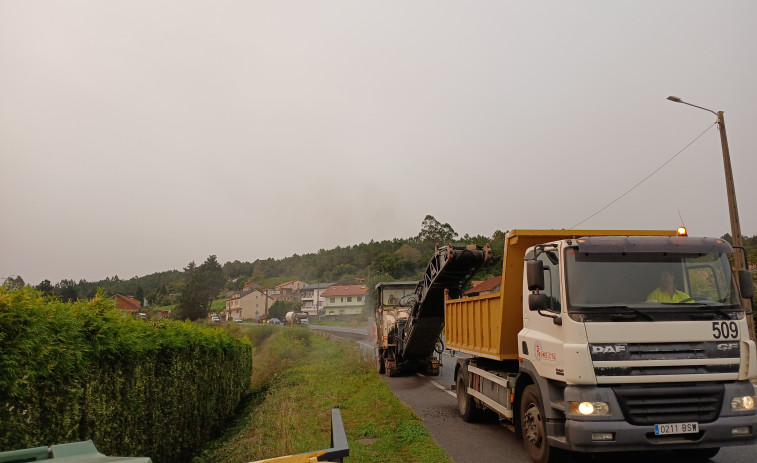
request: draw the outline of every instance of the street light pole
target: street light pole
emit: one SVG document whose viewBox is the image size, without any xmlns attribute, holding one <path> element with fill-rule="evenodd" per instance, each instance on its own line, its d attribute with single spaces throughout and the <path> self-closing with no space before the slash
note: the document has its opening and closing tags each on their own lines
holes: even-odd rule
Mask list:
<svg viewBox="0 0 757 463">
<path fill-rule="evenodd" d="M 726 181 L 727 196 L 731 226 L 731 231 L 732 243 L 734 247 L 741 247 L 734 252 L 734 262 L 737 272 L 742 269 L 746 269 L 745 251 L 743 245 L 739 219 L 729 151 L 725 126 L 723 110 L 716 112 L 709 109 L 686 102 L 675 96 L 669 96 L 667 99 L 671 101 L 684 104 L 716 114 L 719 129 Z M 747 324 L 749 328 L 751 341 L 757 340 L 753 315 L 747 316 Z M 748 315 L 752 312 L 752 300 L 744 299 L 744 308 Z M 741 287 L 739 279 L 737 277 L 737 283 L 739 291 L 739 297 L 741 294 Z"/>
<path fill-rule="evenodd" d="M 731 230 L 732 244 L 736 247 L 743 247 L 743 245 L 734 184 L 727 138 L 723 111 L 716 112 L 709 109 L 686 102 L 675 96 L 669 96 L 667 99 L 671 101 L 688 105 L 713 113 L 717 118 L 720 135 L 724 166 L 729 213 L 731 225 Z M 734 253 L 734 262 L 737 270 L 746 268 L 743 250 L 740 250 Z"/>
</svg>

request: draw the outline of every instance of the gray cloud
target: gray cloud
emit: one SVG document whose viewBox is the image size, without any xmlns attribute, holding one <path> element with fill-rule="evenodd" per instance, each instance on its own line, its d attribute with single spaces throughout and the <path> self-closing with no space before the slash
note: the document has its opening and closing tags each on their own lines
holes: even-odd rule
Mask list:
<svg viewBox="0 0 757 463">
<path fill-rule="evenodd" d="M 674 155 L 715 120 L 711 114 L 664 100 L 669 94 L 725 113 L 743 233 L 757 234 L 752 173 L 756 171 L 757 131 L 754 46 L 757 32 L 749 21 L 757 12 L 754 2 L 553 2 L 535 5 L 512 2 L 352 2 L 348 1 L 170 2 L 122 1 L 0 2 L 0 204 L 4 218 L 0 238 L 0 276 L 21 275 L 28 283 L 66 278 L 96 280 L 116 274 L 123 278 L 182 267 L 216 253 L 219 261 L 282 257 L 363 242 L 415 235 L 427 213 L 465 233 L 490 235 L 497 229 L 570 227 L 604 207 Z M 713 129 L 641 186 L 581 226 L 587 228 L 676 228 L 682 218 L 692 234 L 717 236 L 730 231 L 718 132 Z"/>
</svg>

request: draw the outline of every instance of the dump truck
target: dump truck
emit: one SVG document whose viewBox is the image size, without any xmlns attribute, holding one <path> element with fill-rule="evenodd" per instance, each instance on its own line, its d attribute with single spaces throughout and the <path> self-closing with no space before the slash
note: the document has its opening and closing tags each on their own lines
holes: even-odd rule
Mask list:
<svg viewBox="0 0 757 463">
<path fill-rule="evenodd" d="M 754 284 L 748 270 L 733 271 L 729 259 L 735 251 L 728 242 L 717 238 L 693 237 L 667 230 L 513 230 L 506 234 L 500 290 L 492 294 L 463 298 L 453 279 L 443 301 L 446 348 L 469 355 L 458 358 L 453 376 L 459 412 L 465 421 L 475 421 L 487 415 L 501 419 L 519 436 L 532 460 L 539 463 L 560 461 L 566 452 L 587 453 L 626 451 L 673 451 L 683 461 L 705 460 L 716 455 L 722 446 L 757 444 L 757 418 L 754 381 L 757 376 L 757 358 L 748 302 L 754 297 Z"/>
</svg>

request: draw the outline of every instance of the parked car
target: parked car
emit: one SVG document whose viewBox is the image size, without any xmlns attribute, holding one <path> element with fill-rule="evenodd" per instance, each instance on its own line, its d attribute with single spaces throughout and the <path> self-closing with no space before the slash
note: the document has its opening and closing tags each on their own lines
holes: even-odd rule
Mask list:
<svg viewBox="0 0 757 463">
<path fill-rule="evenodd" d="M 268 320 L 267 323 L 272 324 L 280 325 L 281 323 L 281 321 L 277 318 L 272 318 Z"/>
<path fill-rule="evenodd" d="M 216 316 L 213 316 L 212 319 L 213 322 L 221 322 L 220 317 Z"/>
<path fill-rule="evenodd" d="M 236 318 L 235 317 L 234 322 L 238 323 L 242 323 L 243 320 L 240 318 Z"/>
</svg>

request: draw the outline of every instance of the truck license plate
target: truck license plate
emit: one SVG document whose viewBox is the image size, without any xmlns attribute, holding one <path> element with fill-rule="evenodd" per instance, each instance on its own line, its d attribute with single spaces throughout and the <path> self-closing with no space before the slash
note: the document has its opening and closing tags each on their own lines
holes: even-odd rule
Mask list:
<svg viewBox="0 0 757 463">
<path fill-rule="evenodd" d="M 655 435 L 683 434 L 688 433 L 695 433 L 699 432 L 697 422 L 689 422 L 685 423 L 680 423 L 658 424 L 654 425 Z"/>
</svg>

